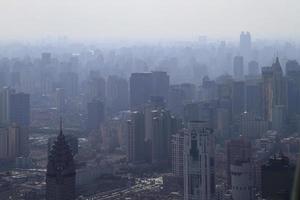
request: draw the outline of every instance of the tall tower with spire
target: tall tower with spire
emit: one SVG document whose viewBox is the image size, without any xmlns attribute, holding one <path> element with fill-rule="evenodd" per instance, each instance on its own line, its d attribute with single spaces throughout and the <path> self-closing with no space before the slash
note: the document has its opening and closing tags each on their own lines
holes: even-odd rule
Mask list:
<svg viewBox="0 0 300 200">
<path fill-rule="evenodd" d="M 46 200 L 75 200 L 75 186 L 76 176 L 75 165 L 72 153 L 70 148 L 66 140 L 62 130 L 62 120 L 60 123 L 60 132 L 50 151 L 48 156 L 48 160 L 46 178 Z"/>
</svg>

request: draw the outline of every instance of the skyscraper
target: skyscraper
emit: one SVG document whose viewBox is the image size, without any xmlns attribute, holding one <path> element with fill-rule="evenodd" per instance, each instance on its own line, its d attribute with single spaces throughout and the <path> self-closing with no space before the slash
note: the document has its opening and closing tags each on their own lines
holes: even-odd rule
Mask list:
<svg viewBox="0 0 300 200">
<path fill-rule="evenodd" d="M 290 163 L 289 158 L 281 154 L 277 155 L 275 155 L 269 159 L 269 161 L 261 167 L 262 172 L 262 197 L 265 199 L 274 199 L 289 200 L 290 198 L 293 185 L 294 175 L 295 171 L 295 167 L 294 165 Z"/>
<path fill-rule="evenodd" d="M 158 71 L 152 71 L 154 72 L 142 73 L 132 73 L 130 79 L 130 101 L 131 109 L 134 109 L 142 107 L 141 106 L 149 101 L 151 96 L 158 96 L 163 97 L 163 98 L 166 103 L 168 99 L 169 83 L 169 77 L 166 72 Z"/>
<path fill-rule="evenodd" d="M 231 171 L 230 166 L 238 161 L 248 161 L 248 163 L 251 159 L 251 142 L 243 138 L 239 138 L 237 139 L 233 139 L 226 142 L 226 156 L 227 164 L 226 162 L 227 183 L 230 188 L 231 184 Z"/>
<path fill-rule="evenodd" d="M 184 139 L 184 200 L 191 200 L 195 199 L 200 200 L 210 200 L 214 199 L 215 193 L 215 144 L 214 139 L 213 130 L 208 127 L 207 123 L 203 121 L 190 121 L 187 133 Z"/>
<path fill-rule="evenodd" d="M 10 120 L 10 100 L 11 94 L 12 94 L 16 92 L 12 89 L 8 87 L 5 87 L 1 90 L 0 95 L 0 120 L 1 124 L 8 124 Z"/>
<path fill-rule="evenodd" d="M 107 80 L 107 87 L 106 92 L 107 90 L 107 99 L 106 97 L 107 106 L 110 112 L 116 112 L 124 110 L 127 110 L 129 106 L 129 93 L 128 82 L 127 80 L 117 76 L 109 76 Z"/>
<path fill-rule="evenodd" d="M 281 66 L 279 62 L 279 58 L 277 56 L 275 63 L 273 63 L 271 67 L 266 67 L 262 68 L 263 86 L 263 114 L 264 118 L 270 122 L 272 122 L 272 111 L 274 107 L 274 106 L 281 105 L 286 105 L 286 101 L 287 101 L 286 97 L 287 93 L 286 88 L 286 81 L 284 77 L 283 78 L 283 74 Z"/>
<path fill-rule="evenodd" d="M 134 109 L 138 108 L 149 101 L 151 96 L 153 92 L 152 77 L 152 73 L 132 73 L 130 79 L 130 101 L 131 109 Z"/>
<path fill-rule="evenodd" d="M 93 99 L 92 101 L 88 103 L 87 108 L 87 129 L 90 130 L 97 130 L 99 129 L 101 124 L 104 120 L 104 106 L 103 102 L 97 99 Z"/>
<path fill-rule="evenodd" d="M 231 185 L 232 196 L 234 200 L 242 199 L 245 200 L 253 200 L 255 199 L 254 190 L 254 171 L 251 162 L 247 161 L 238 161 L 230 165 L 231 177 Z"/>
<path fill-rule="evenodd" d="M 240 52 L 243 56 L 247 58 L 247 60 L 246 58 L 247 61 L 250 56 L 251 48 L 251 36 L 249 32 L 241 32 L 240 37 Z"/>
<path fill-rule="evenodd" d="M 234 81 L 232 84 L 232 97 L 231 95 L 232 103 L 232 114 L 233 118 L 236 118 L 240 116 L 245 110 L 245 82 L 241 81 Z"/>
<path fill-rule="evenodd" d="M 251 60 L 248 64 L 248 75 L 251 76 L 258 76 L 259 74 L 259 66 L 257 62 L 252 60 L 252 62 Z"/>
<path fill-rule="evenodd" d="M 172 172 L 174 176 L 178 177 L 183 178 L 183 170 L 184 162 L 183 158 L 184 144 L 184 131 L 181 131 L 176 134 L 172 135 L 172 142 L 171 140 L 172 148 Z"/>
<path fill-rule="evenodd" d="M 68 144 L 62 131 L 62 127 L 60 127 L 60 132 L 57 139 L 54 143 L 50 152 L 48 156 L 48 160 L 46 176 L 46 200 L 75 200 L 75 188 L 76 174 L 75 165 L 73 157 L 72 152 Z"/>
<path fill-rule="evenodd" d="M 146 159 L 145 148 L 146 150 L 145 143 L 145 118 L 144 113 L 137 111 L 135 111 L 131 113 L 131 119 L 127 121 L 128 135 L 128 145 L 127 158 L 129 162 L 133 163 L 144 162 Z"/>
<path fill-rule="evenodd" d="M 30 96 L 29 94 L 21 93 L 14 93 L 16 94 L 11 94 L 10 98 L 9 109 L 10 114 L 9 115 L 10 119 L 10 123 L 15 123 L 20 126 L 25 127 L 29 127 L 30 123 Z"/>
<path fill-rule="evenodd" d="M 236 56 L 234 57 L 233 66 L 233 74 L 235 79 L 238 80 L 242 80 L 244 77 L 244 60 L 242 56 Z"/>
</svg>

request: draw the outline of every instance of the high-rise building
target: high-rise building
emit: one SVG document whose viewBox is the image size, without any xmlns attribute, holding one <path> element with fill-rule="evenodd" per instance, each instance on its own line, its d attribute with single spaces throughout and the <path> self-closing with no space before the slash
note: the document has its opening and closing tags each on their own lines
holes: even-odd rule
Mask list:
<svg viewBox="0 0 300 200">
<path fill-rule="evenodd" d="M 174 176 L 178 177 L 183 178 L 183 169 L 184 163 L 183 159 L 184 143 L 184 131 L 179 131 L 179 132 L 173 135 L 172 136 L 171 145 L 172 143 L 172 172 Z"/>
<path fill-rule="evenodd" d="M 250 57 L 251 49 L 251 36 L 249 32 L 241 32 L 240 37 L 240 52 L 244 57 L 248 58 Z"/>
<path fill-rule="evenodd" d="M 169 91 L 169 95 L 168 108 L 174 115 L 178 116 L 182 116 L 183 111 L 184 107 L 184 92 L 180 86 L 181 85 L 171 85 Z"/>
<path fill-rule="evenodd" d="M 15 92 L 14 90 L 8 87 L 4 87 L 0 93 L 0 110 L 1 108 L 0 116 L 0 120 L 1 124 L 8 124 L 10 121 L 10 100 L 11 94 L 14 94 Z"/>
<path fill-rule="evenodd" d="M 15 123 L 20 126 L 25 127 L 29 127 L 30 125 L 30 96 L 29 94 L 21 93 L 10 94 L 9 112 L 10 112 L 9 116 L 10 120 L 10 123 Z"/>
<path fill-rule="evenodd" d="M 286 105 L 286 97 L 287 93 L 286 88 L 286 81 L 284 77 L 283 78 L 283 73 L 279 62 L 279 58 L 277 56 L 275 63 L 272 64 L 272 67 L 263 67 L 262 69 L 263 85 L 263 115 L 265 119 L 271 122 L 272 122 L 272 111 L 274 106 L 281 105 Z"/>
<path fill-rule="evenodd" d="M 272 115 L 273 97 L 273 71 L 271 67 L 263 67 L 262 70 L 262 82 L 263 80 L 262 86 L 262 90 L 263 96 L 262 94 L 263 100 L 263 104 L 262 102 L 263 110 L 263 115 L 264 119 L 271 122 L 272 120 Z"/>
<path fill-rule="evenodd" d="M 262 117 L 262 84 L 259 82 L 254 82 L 256 83 L 251 82 L 247 82 L 245 86 L 245 105 L 246 109 L 245 110 L 249 113 L 251 113 L 255 115 L 255 116 Z"/>
<path fill-rule="evenodd" d="M 92 130 L 98 130 L 100 127 L 101 123 L 103 123 L 104 119 L 104 105 L 102 101 L 95 99 L 92 100 L 92 101 L 88 103 L 87 108 L 87 129 L 91 131 Z"/>
<path fill-rule="evenodd" d="M 106 88 L 107 93 L 107 97 L 106 99 L 108 110 L 112 112 L 113 113 L 124 110 L 128 110 L 129 106 L 129 93 L 128 82 L 127 80 L 117 76 L 109 76 L 107 80 L 107 90 Z"/>
<path fill-rule="evenodd" d="M 65 92 L 63 88 L 56 88 L 56 104 L 58 115 L 61 116 L 63 115 L 65 111 L 66 101 Z"/>
<path fill-rule="evenodd" d="M 9 136 L 7 128 L 3 127 L 1 127 L 0 130 L 0 159 L 7 159 L 8 157 L 9 150 L 8 141 Z"/>
<path fill-rule="evenodd" d="M 199 199 L 200 200 L 210 200 L 214 199 L 215 195 L 215 144 L 214 139 L 213 130 L 209 128 L 206 122 L 200 121 L 191 121 L 189 124 L 187 133 L 184 138 L 184 199 L 187 200 Z"/>
<path fill-rule="evenodd" d="M 253 77 L 258 76 L 259 76 L 259 66 L 257 62 L 255 61 L 250 61 L 248 64 L 248 75 L 250 76 L 255 76 Z"/>
<path fill-rule="evenodd" d="M 281 154 L 277 155 L 274 155 L 274 157 L 270 158 L 268 162 L 261 167 L 262 183 L 262 198 L 269 200 L 273 199 L 288 200 L 290 199 L 293 185 L 293 182 L 295 174 L 295 165 L 291 164 L 288 157 L 285 156 Z"/>
<path fill-rule="evenodd" d="M 268 129 L 269 127 L 269 123 L 265 120 L 261 118 L 256 116 L 255 114 L 249 112 L 245 112 L 241 114 L 238 120 L 238 130 L 240 134 L 249 139 L 257 139 L 261 137 Z"/>
<path fill-rule="evenodd" d="M 241 137 L 241 138 L 236 139 L 232 139 L 226 142 L 226 149 L 227 165 L 226 163 L 227 183 L 230 188 L 231 186 L 231 171 L 230 166 L 238 161 L 248 161 L 248 163 L 251 159 L 251 145 L 250 141 L 247 140 Z"/>
<path fill-rule="evenodd" d="M 79 78 L 77 73 L 73 72 L 62 72 L 60 75 L 61 88 L 64 88 L 65 92 L 67 98 L 71 98 L 77 96 L 78 94 L 78 90 Z"/>
<path fill-rule="evenodd" d="M 152 82 L 153 92 L 152 96 L 158 96 L 163 97 L 165 102 L 168 102 L 168 98 L 169 84 L 169 75 L 166 73 L 168 72 L 158 71 L 153 71 L 152 74 Z"/>
<path fill-rule="evenodd" d="M 21 127 L 15 124 L 12 124 L 12 125 L 8 127 L 4 127 L 0 128 L 0 159 L 7 159 L 14 160 L 16 157 L 21 156 L 28 156 L 29 151 L 28 140 L 28 128 L 26 127 Z"/>
<path fill-rule="evenodd" d="M 132 73 L 130 79 L 130 99 L 131 109 L 141 108 L 142 105 L 146 103 L 150 100 L 151 96 L 159 96 L 163 97 L 165 102 L 169 101 L 168 100 L 169 84 L 169 77 L 166 72 L 158 71 L 152 71 L 154 72 L 146 73 Z"/>
<path fill-rule="evenodd" d="M 132 73 L 130 79 L 130 101 L 131 109 L 135 110 L 133 109 L 139 108 L 150 100 L 151 95 L 153 94 L 153 90 L 152 73 Z"/>
<path fill-rule="evenodd" d="M 145 148 L 146 150 L 145 143 L 145 118 L 144 113 L 137 111 L 135 111 L 131 113 L 131 119 L 127 121 L 128 135 L 128 145 L 127 158 L 129 162 L 134 163 L 143 162 L 147 159 L 146 157 Z"/>
<path fill-rule="evenodd" d="M 289 125 L 292 129 L 292 131 L 296 131 L 297 117 L 300 113 L 300 103 L 299 105 L 300 97 L 300 66 L 297 61 L 293 60 L 291 60 L 286 63 L 286 69 L 287 89 L 287 113 L 289 124 Z"/>
<path fill-rule="evenodd" d="M 234 57 L 233 66 L 233 74 L 235 79 L 238 80 L 242 80 L 244 77 L 244 60 L 242 56 L 236 56 Z"/>
<path fill-rule="evenodd" d="M 62 131 L 62 126 L 56 141 L 54 143 L 50 152 L 48 156 L 48 160 L 46 176 L 46 200 L 75 200 L 75 190 L 76 174 L 75 165 L 72 152 L 68 144 Z"/>
<path fill-rule="evenodd" d="M 234 81 L 232 84 L 232 98 L 231 96 L 232 102 L 232 115 L 234 119 L 235 119 L 241 115 L 245 110 L 245 82 L 241 81 Z"/>
<path fill-rule="evenodd" d="M 238 161 L 230 165 L 231 181 L 231 186 L 232 198 L 238 200 L 238 199 L 249 200 L 253 200 L 255 199 L 254 176 L 254 171 L 251 162 L 247 161 Z"/>
</svg>

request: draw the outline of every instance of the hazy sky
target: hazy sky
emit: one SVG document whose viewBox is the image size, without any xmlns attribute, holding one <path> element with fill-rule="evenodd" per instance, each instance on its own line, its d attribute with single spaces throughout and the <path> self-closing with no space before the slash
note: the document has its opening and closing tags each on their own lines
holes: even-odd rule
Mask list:
<svg viewBox="0 0 300 200">
<path fill-rule="evenodd" d="M 0 23 L 1 27 L 0 36 L 0 40 L 7 39 L 41 38 L 48 36 L 67 36 L 73 38 L 91 38 L 95 39 L 112 38 L 130 39 L 139 38 L 169 38 L 173 39 L 194 38 L 200 35 L 207 35 L 213 37 L 238 37 L 241 30 L 248 30 L 257 37 L 285 38 L 300 39 L 300 0 L 0 0 Z"/>
</svg>

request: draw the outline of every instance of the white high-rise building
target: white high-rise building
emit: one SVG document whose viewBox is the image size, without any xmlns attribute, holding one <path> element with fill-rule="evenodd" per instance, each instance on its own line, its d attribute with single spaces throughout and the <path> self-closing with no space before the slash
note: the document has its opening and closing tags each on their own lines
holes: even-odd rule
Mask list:
<svg viewBox="0 0 300 200">
<path fill-rule="evenodd" d="M 203 121 L 190 121 L 188 128 L 187 133 L 184 138 L 184 200 L 211 200 L 215 199 L 215 141 L 212 129 L 208 128 L 208 123 Z"/>
</svg>

